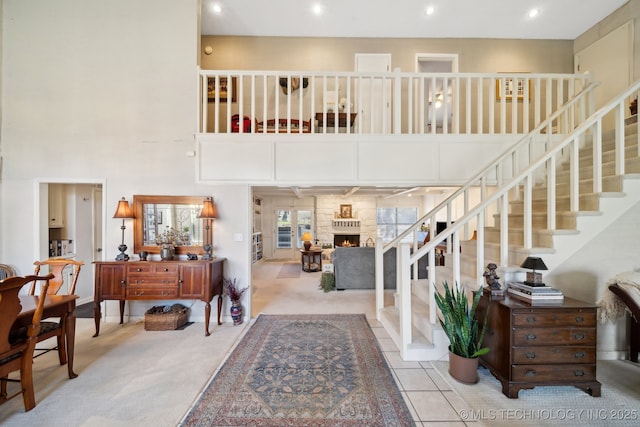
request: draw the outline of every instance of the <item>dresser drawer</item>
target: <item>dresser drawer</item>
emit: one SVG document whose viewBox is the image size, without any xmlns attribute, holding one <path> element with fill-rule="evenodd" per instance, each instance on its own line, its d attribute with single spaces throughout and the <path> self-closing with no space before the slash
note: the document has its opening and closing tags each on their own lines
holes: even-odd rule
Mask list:
<svg viewBox="0 0 640 427">
<path fill-rule="evenodd" d="M 513 314 L 513 322 L 514 326 L 545 327 L 555 326 L 570 327 L 588 327 L 595 326 L 597 321 L 595 311 L 591 310 L 574 310 L 570 311 L 553 313 L 546 313 L 541 311 L 521 312 L 517 312 Z"/>
<path fill-rule="evenodd" d="M 512 346 L 533 346 L 542 345 L 546 346 L 553 345 L 595 345 L 596 341 L 596 328 L 515 328 L 513 332 Z"/>
<path fill-rule="evenodd" d="M 575 364 L 576 363 L 596 363 L 596 354 L 595 347 L 591 346 L 555 346 L 553 347 L 514 347 L 512 351 L 512 363 L 517 364 L 542 364 L 565 363 Z"/>
<path fill-rule="evenodd" d="M 144 274 L 154 273 L 163 274 L 170 274 L 177 275 L 178 273 L 179 265 L 174 263 L 152 262 L 142 262 L 129 265 L 127 271 L 129 275 Z"/>
<path fill-rule="evenodd" d="M 144 285 L 149 286 L 177 286 L 178 282 L 178 275 L 150 274 L 133 274 L 129 275 L 128 280 L 128 286 Z"/>
<path fill-rule="evenodd" d="M 512 381 L 519 382 L 555 382 L 578 381 L 589 381 L 596 380 L 596 364 L 563 364 L 561 365 L 512 365 Z"/>
<path fill-rule="evenodd" d="M 128 299 L 177 299 L 179 294 L 177 286 L 170 287 L 162 286 L 127 286 L 126 297 Z"/>
</svg>

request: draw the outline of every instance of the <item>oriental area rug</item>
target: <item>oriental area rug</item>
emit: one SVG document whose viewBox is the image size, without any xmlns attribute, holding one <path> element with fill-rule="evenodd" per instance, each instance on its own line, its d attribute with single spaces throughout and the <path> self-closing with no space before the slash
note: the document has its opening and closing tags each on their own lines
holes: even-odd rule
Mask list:
<svg viewBox="0 0 640 427">
<path fill-rule="evenodd" d="M 260 315 L 219 371 L 210 382 L 182 422 L 181 426 L 363 426 L 411 426 L 415 425 L 370 327 L 364 315 Z"/>
</svg>

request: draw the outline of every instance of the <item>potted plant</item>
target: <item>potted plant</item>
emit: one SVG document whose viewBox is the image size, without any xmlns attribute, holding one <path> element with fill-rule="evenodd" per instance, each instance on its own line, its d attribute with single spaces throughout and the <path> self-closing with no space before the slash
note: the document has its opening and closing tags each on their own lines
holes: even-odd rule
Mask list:
<svg viewBox="0 0 640 427">
<path fill-rule="evenodd" d="M 449 288 L 448 283 L 444 282 L 444 294 L 435 293 L 435 301 L 441 313 L 439 320 L 450 342 L 449 352 L 449 373 L 457 380 L 464 383 L 476 383 L 478 379 L 477 369 L 478 365 L 478 357 L 489 352 L 489 348 L 482 347 L 486 324 L 486 316 L 481 329 L 475 314 L 483 291 L 475 292 L 470 303 L 463 289 L 459 287 Z"/>
<path fill-rule="evenodd" d="M 236 278 L 231 279 L 223 278 L 223 290 L 224 294 L 228 296 L 231 301 L 230 313 L 233 320 L 233 325 L 238 325 L 242 323 L 243 308 L 240 302 L 241 298 L 244 293 L 249 287 L 245 287 L 240 290 L 237 285 Z"/>
</svg>

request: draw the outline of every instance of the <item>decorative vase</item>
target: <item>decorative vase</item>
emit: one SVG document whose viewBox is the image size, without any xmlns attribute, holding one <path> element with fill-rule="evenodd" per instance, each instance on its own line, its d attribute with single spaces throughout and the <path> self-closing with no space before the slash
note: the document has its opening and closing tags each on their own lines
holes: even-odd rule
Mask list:
<svg viewBox="0 0 640 427">
<path fill-rule="evenodd" d="M 479 358 L 468 358 L 457 355 L 450 351 L 449 354 L 449 372 L 452 377 L 458 381 L 465 384 L 473 384 L 477 383 L 479 379 L 477 369 L 478 371 Z"/>
<path fill-rule="evenodd" d="M 161 249 L 160 252 L 160 256 L 162 260 L 172 260 L 174 256 L 175 252 L 175 248 L 173 245 L 167 244 L 163 244 Z"/>
<path fill-rule="evenodd" d="M 230 308 L 230 313 L 233 320 L 233 325 L 238 325 L 243 323 L 242 317 L 243 313 L 243 308 L 239 301 L 232 301 L 232 304 Z"/>
</svg>

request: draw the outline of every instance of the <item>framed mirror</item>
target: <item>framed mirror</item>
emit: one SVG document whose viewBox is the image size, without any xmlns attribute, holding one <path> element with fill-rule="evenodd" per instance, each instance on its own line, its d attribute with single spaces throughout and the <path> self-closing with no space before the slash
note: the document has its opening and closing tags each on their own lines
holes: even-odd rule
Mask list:
<svg viewBox="0 0 640 427">
<path fill-rule="evenodd" d="M 159 253 L 163 242 L 170 242 L 174 244 L 176 254 L 196 253 L 200 255 L 204 254 L 203 244 L 205 240 L 211 242 L 211 236 L 204 238 L 205 228 L 204 220 L 198 217 L 201 211 L 205 196 L 167 196 L 145 195 L 133 195 L 134 225 L 134 252 L 146 251 L 150 253 Z M 212 233 L 211 227 L 207 232 Z"/>
</svg>

